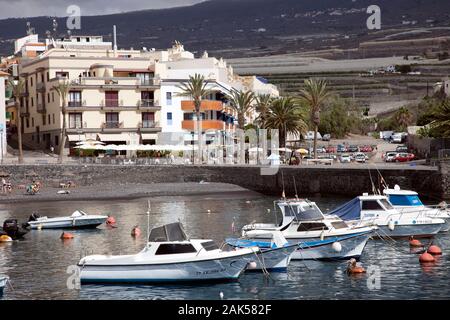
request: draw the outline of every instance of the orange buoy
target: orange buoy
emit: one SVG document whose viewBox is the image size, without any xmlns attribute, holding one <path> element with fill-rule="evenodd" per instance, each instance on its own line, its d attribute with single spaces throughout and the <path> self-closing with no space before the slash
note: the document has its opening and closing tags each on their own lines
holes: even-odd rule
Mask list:
<svg viewBox="0 0 450 320">
<path fill-rule="evenodd" d="M 421 242 L 419 240 L 415 239 L 412 237 L 411 236 L 409 243 L 411 247 L 421 247 L 423 246 Z"/>
<path fill-rule="evenodd" d="M 132 229 L 131 234 L 134 237 L 139 237 L 141 233 L 141 231 L 139 227 L 137 226 L 136 226 Z"/>
<path fill-rule="evenodd" d="M 64 232 L 62 233 L 60 238 L 64 240 L 71 239 L 75 238 L 74 237 L 74 235 L 70 233 Z"/>
<path fill-rule="evenodd" d="M 357 260 L 353 258 L 349 260 L 347 269 L 347 273 L 352 274 L 358 274 L 365 273 L 366 271 L 362 266 L 358 266 L 356 261 Z"/>
<path fill-rule="evenodd" d="M 439 247 L 435 245 L 432 245 L 428 248 L 427 253 L 428 253 L 432 255 L 442 255 L 442 251 Z"/>
<path fill-rule="evenodd" d="M 106 224 L 109 225 L 117 224 L 116 223 L 116 221 L 114 217 L 110 216 L 109 215 L 106 221 Z"/>
<path fill-rule="evenodd" d="M 419 258 L 420 263 L 428 263 L 435 262 L 435 258 L 430 254 L 428 252 L 424 252 L 426 253 L 421 254 Z"/>
<path fill-rule="evenodd" d="M 1 235 L 0 238 L 0 242 L 9 242 L 13 241 L 12 238 L 7 235 Z"/>
</svg>

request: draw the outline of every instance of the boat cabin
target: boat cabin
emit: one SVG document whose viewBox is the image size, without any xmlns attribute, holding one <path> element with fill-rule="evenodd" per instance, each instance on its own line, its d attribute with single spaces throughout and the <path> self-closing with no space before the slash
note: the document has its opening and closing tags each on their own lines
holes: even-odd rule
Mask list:
<svg viewBox="0 0 450 320">
<path fill-rule="evenodd" d="M 412 191 L 408 190 L 401 190 L 397 184 L 393 189 L 386 189 L 382 192 L 389 198 L 389 200 L 392 204 L 392 205 L 400 207 L 419 207 L 424 206 L 419 197 L 417 192 Z"/>
</svg>

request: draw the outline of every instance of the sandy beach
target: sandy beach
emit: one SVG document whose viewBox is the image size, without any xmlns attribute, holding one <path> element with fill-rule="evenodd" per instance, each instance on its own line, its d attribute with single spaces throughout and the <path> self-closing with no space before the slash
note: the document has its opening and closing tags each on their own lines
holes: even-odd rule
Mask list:
<svg viewBox="0 0 450 320">
<path fill-rule="evenodd" d="M 189 183 L 166 183 L 144 184 L 123 184 L 119 185 L 103 184 L 92 186 L 77 186 L 66 189 L 50 187 L 43 187 L 38 194 L 32 195 L 28 195 L 25 190 L 15 190 L 10 194 L 0 194 L 0 203 L 36 202 L 37 201 L 76 201 L 97 200 L 120 199 L 131 199 L 147 197 L 166 196 L 192 196 L 216 194 L 252 192 L 237 185 L 222 183 L 195 183 L 191 182 Z M 69 194 L 57 194 L 61 190 L 69 191 Z"/>
</svg>

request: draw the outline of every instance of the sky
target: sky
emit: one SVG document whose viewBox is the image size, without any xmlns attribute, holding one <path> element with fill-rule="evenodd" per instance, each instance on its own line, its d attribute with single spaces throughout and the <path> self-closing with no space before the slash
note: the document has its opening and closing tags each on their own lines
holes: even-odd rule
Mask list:
<svg viewBox="0 0 450 320">
<path fill-rule="evenodd" d="M 149 9 L 156 9 L 180 6 L 190 5 L 201 2 L 206 0 L 0 0 L 0 19 L 9 18 L 29 17 L 38 16 L 67 16 L 67 8 L 71 5 L 77 5 L 81 10 L 81 15 L 93 15 L 117 13 L 131 11 Z"/>
</svg>

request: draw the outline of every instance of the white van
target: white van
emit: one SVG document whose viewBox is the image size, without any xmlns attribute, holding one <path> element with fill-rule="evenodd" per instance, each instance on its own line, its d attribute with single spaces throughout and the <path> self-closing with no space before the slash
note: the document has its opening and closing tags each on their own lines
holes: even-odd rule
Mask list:
<svg viewBox="0 0 450 320">
<path fill-rule="evenodd" d="M 305 140 L 313 140 L 314 138 L 314 131 L 308 131 L 305 136 Z M 322 135 L 318 132 L 317 133 L 317 138 L 318 140 L 322 139 Z"/>
</svg>

